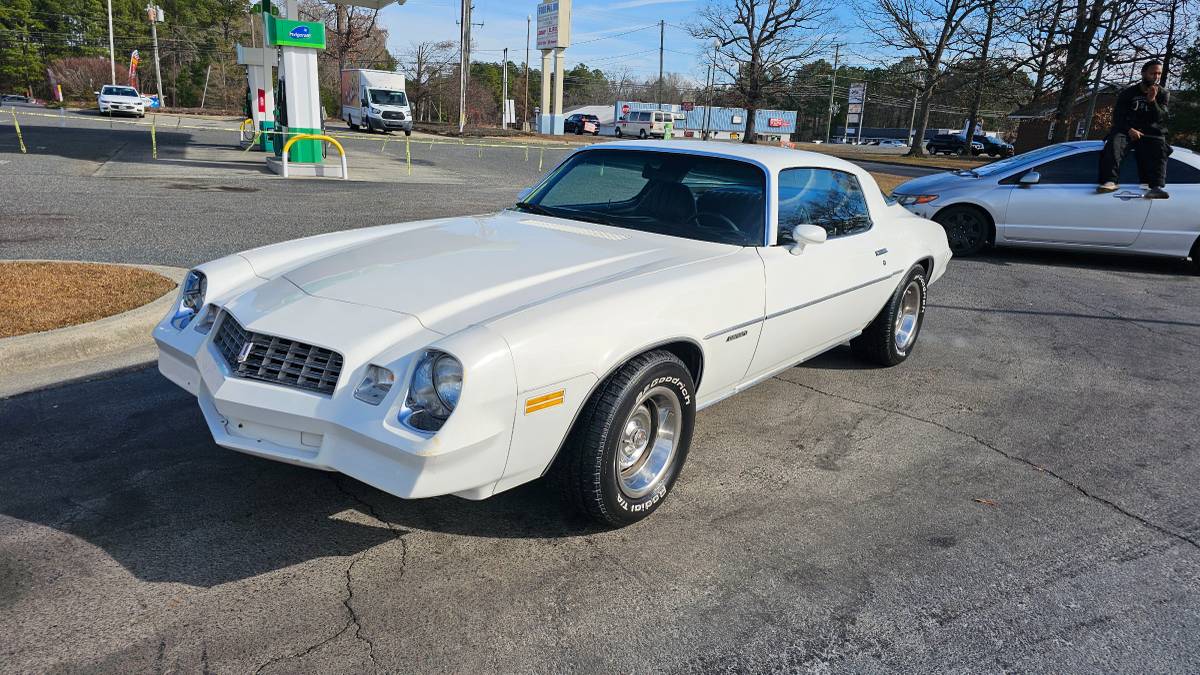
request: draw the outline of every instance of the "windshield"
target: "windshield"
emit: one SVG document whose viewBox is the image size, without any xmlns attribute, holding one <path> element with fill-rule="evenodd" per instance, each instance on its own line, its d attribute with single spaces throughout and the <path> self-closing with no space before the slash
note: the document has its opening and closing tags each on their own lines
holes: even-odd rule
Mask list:
<svg viewBox="0 0 1200 675">
<path fill-rule="evenodd" d="M 746 246 L 761 246 L 764 240 L 765 174 L 759 167 L 742 161 L 670 152 L 606 150 L 588 150 L 576 154 L 553 172 L 527 199 L 516 206 L 518 210 L 697 240 Z"/>
<path fill-rule="evenodd" d="M 101 92 L 101 95 L 117 96 L 138 97 L 139 95 L 135 89 L 128 87 L 122 87 L 104 86 Z"/>
<path fill-rule="evenodd" d="M 405 93 L 401 91 L 396 91 L 376 89 L 369 90 L 371 103 L 378 105 L 403 106 L 407 105 L 407 101 Z"/>
<path fill-rule="evenodd" d="M 980 176 L 992 175 L 1016 168 L 1031 162 L 1036 162 L 1049 157 L 1057 155 L 1069 149 L 1067 145 L 1054 145 L 1041 148 L 1000 160 L 975 168 L 974 173 Z"/>
</svg>

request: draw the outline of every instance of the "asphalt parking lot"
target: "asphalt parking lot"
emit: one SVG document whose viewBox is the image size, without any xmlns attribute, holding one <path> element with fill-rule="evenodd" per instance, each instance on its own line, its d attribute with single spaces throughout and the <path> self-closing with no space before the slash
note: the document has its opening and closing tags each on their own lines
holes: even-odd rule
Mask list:
<svg viewBox="0 0 1200 675">
<path fill-rule="evenodd" d="M 670 672 L 1198 672 L 1200 665 L 1200 459 L 1200 282 L 1183 262 L 1008 251 L 956 261 L 933 288 L 918 349 L 904 365 L 886 370 L 865 367 L 838 349 L 700 413 L 692 453 L 672 496 L 652 518 L 620 531 L 597 531 L 561 514 L 551 488 L 537 482 L 477 503 L 451 497 L 405 502 L 350 479 L 243 456 L 213 445 L 195 402 L 148 367 L 0 401 L 0 671 L 207 672 L 478 672 L 483 671 Z M 284 181 L 261 171 L 261 157 L 231 153 L 226 132 L 193 130 L 172 141 L 159 128 L 157 165 L 144 130 L 91 121 L 61 128 L 48 120 L 22 125 L 29 154 L 19 154 L 11 127 L 0 128 L 0 258 L 78 258 L 184 266 L 264 243 L 335 229 L 497 209 L 538 176 L 537 151 L 413 145 L 414 170 L 408 177 L 402 147 L 347 149 L 392 179 L 342 182 Z M 562 155 L 544 151 L 544 169 Z"/>
</svg>

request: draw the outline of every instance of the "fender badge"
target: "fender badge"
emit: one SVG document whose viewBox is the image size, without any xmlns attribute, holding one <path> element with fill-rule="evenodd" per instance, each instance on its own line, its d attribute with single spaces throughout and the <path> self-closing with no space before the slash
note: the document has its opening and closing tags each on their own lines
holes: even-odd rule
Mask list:
<svg viewBox="0 0 1200 675">
<path fill-rule="evenodd" d="M 559 390 L 543 395 L 526 399 L 525 406 L 525 413 L 526 415 L 549 408 L 561 405 L 565 402 L 565 390 Z"/>
</svg>

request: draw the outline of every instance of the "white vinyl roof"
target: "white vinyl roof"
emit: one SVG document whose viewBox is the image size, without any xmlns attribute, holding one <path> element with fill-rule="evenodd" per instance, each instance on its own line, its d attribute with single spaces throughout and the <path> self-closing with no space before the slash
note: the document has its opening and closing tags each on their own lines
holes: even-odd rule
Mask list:
<svg viewBox="0 0 1200 675">
<path fill-rule="evenodd" d="M 789 168 L 802 167 L 827 168 L 851 172 L 856 174 L 863 171 L 860 167 L 848 161 L 822 153 L 790 149 L 772 145 L 733 143 L 692 140 L 674 140 L 668 141 L 654 140 L 620 141 L 591 145 L 584 149 L 674 152 L 747 160 L 760 164 L 774 172 Z"/>
</svg>

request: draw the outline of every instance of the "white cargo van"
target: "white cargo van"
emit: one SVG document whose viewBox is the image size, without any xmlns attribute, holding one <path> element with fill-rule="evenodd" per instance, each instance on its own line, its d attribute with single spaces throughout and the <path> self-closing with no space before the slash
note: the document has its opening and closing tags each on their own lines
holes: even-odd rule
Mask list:
<svg viewBox="0 0 1200 675">
<path fill-rule="evenodd" d="M 617 121 L 615 132 L 618 137 L 629 136 L 636 136 L 640 138 L 655 137 L 664 137 L 666 123 L 675 121 L 672 113 L 668 111 L 630 111 L 626 117 Z"/>
<path fill-rule="evenodd" d="M 342 119 L 353 129 L 364 127 L 373 131 L 403 130 L 409 136 L 412 130 L 412 119 L 410 106 L 405 91 L 405 80 L 402 74 L 385 71 L 361 69 L 348 69 L 341 72 Z"/>
</svg>

